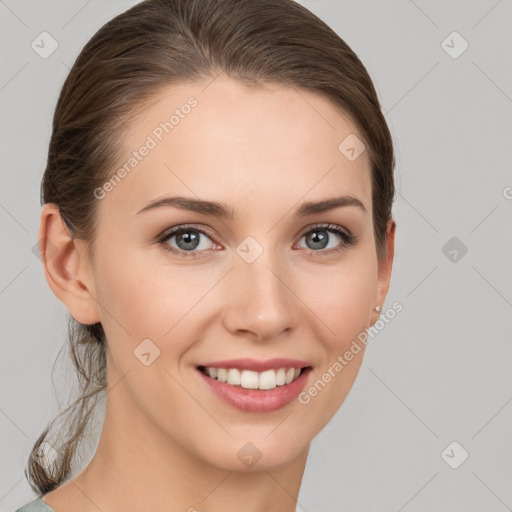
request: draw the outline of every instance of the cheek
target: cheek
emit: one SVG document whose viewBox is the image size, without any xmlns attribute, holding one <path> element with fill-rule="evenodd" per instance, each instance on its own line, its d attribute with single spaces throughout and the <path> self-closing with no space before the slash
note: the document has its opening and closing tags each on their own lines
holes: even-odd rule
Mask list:
<svg viewBox="0 0 512 512">
<path fill-rule="evenodd" d="M 338 290 L 336 302 L 333 301 L 331 308 L 332 314 L 333 329 L 341 335 L 343 332 L 343 339 L 355 337 L 362 330 L 368 326 L 376 287 L 376 273 L 371 268 L 365 267 L 352 269 L 337 280 L 335 288 Z"/>
<path fill-rule="evenodd" d="M 339 348 L 348 343 L 369 325 L 377 283 L 377 262 L 366 252 L 360 251 L 354 253 L 339 265 L 330 267 L 326 266 L 312 267 L 302 273 L 297 282 L 297 294 L 317 317 L 316 325 L 322 326 L 322 334 L 318 333 L 319 339 L 329 340 L 329 345 L 334 348 Z"/>
<path fill-rule="evenodd" d="M 303 286 L 301 291 L 305 303 L 311 306 L 310 318 L 317 318 L 309 324 L 316 326 L 315 336 L 323 345 L 324 357 L 303 397 L 302 405 L 313 415 L 319 419 L 318 424 L 326 424 L 344 401 L 355 381 L 361 366 L 366 346 L 364 340 L 365 329 L 369 326 L 377 280 L 377 264 L 370 252 L 362 251 L 346 259 L 343 264 L 335 268 L 317 270 L 314 275 L 309 275 L 307 281 L 316 283 L 314 288 Z"/>
<path fill-rule="evenodd" d="M 168 262 L 164 251 L 155 247 L 147 250 L 112 250 L 100 256 L 102 263 L 97 277 L 99 302 L 103 305 L 102 322 L 113 350 L 117 344 L 125 350 L 131 347 L 131 352 L 145 339 L 151 339 L 161 351 L 161 355 L 168 358 L 184 349 L 188 341 L 183 331 L 193 329 L 198 322 L 193 322 L 193 313 L 199 311 L 198 302 L 219 279 L 215 269 L 207 265 L 187 265 L 179 266 Z M 189 332 L 189 340 L 193 335 Z"/>
</svg>

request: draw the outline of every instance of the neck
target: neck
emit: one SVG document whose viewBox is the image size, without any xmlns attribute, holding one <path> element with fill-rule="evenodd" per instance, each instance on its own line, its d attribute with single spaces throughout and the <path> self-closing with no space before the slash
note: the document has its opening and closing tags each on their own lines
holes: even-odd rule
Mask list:
<svg viewBox="0 0 512 512">
<path fill-rule="evenodd" d="M 128 413 L 121 400 L 112 401 L 108 392 L 106 413 L 102 431 L 96 452 L 87 467 L 73 479 L 44 497 L 44 501 L 59 511 L 74 510 L 78 512 L 110 512 L 116 510 L 127 512 L 137 512 L 144 510 L 163 512 L 178 510 L 190 512 L 204 511 L 213 512 L 295 512 L 297 500 L 309 450 L 309 446 L 294 459 L 282 467 L 266 470 L 233 471 L 212 465 L 169 437 L 142 414 Z"/>
</svg>

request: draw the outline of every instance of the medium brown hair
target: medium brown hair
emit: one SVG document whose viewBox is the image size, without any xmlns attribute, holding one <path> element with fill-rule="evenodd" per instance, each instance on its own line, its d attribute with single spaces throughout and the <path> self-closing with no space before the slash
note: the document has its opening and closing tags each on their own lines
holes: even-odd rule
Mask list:
<svg viewBox="0 0 512 512">
<path fill-rule="evenodd" d="M 392 140 L 371 79 L 363 64 L 347 44 L 319 18 L 293 0 L 145 0 L 119 15 L 101 27 L 80 52 L 61 90 L 55 110 L 47 163 L 41 186 L 41 203 L 55 203 L 72 236 L 86 241 L 92 255 L 97 224 L 97 200 L 93 192 L 113 174 L 116 162 L 120 158 L 123 127 L 163 88 L 185 81 L 211 80 L 221 72 L 234 79 L 250 84 L 278 83 L 322 94 L 352 119 L 363 137 L 371 164 L 373 224 L 378 259 L 386 249 L 386 228 L 389 221 L 395 192 L 393 174 L 395 164 Z M 84 325 L 69 317 L 68 332 L 69 350 L 79 378 L 80 394 L 78 399 L 49 424 L 33 446 L 25 474 L 32 487 L 40 496 L 50 492 L 71 476 L 72 463 L 100 393 L 106 388 L 105 334 L 100 323 Z M 61 415 L 66 415 L 70 426 L 53 442 L 49 441 L 53 424 Z M 41 463 L 40 450 L 47 443 L 54 447 L 57 456 L 52 464 Z"/>
</svg>

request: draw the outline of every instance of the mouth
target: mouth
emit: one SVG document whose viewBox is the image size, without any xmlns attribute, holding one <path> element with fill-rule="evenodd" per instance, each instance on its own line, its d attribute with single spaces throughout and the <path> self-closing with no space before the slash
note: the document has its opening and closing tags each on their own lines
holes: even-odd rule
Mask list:
<svg viewBox="0 0 512 512">
<path fill-rule="evenodd" d="M 210 378 L 229 385 L 245 389 L 262 390 L 270 390 L 280 386 L 286 386 L 298 379 L 305 371 L 312 368 L 311 366 L 305 366 L 300 368 L 292 367 L 282 367 L 274 369 L 270 369 L 260 372 L 248 369 L 219 367 L 208 367 L 199 365 L 197 368 L 203 374 Z"/>
<path fill-rule="evenodd" d="M 253 413 L 272 412 L 291 404 L 298 396 L 305 387 L 312 369 L 310 365 L 298 368 L 293 366 L 268 369 L 259 372 L 245 368 L 231 368 L 200 365 L 196 367 L 197 374 L 207 387 L 208 392 L 212 392 L 212 399 L 220 398 L 224 402 L 240 410 Z"/>
</svg>

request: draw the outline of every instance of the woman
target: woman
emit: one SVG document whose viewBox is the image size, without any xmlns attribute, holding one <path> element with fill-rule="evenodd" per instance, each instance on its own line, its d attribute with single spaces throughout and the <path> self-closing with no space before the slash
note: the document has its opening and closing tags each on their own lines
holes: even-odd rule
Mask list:
<svg viewBox="0 0 512 512">
<path fill-rule="evenodd" d="M 392 217 L 394 159 L 392 141 L 371 79 L 356 55 L 326 24 L 293 0 L 145 0 L 104 25 L 83 48 L 65 82 L 56 107 L 47 165 L 43 181 L 39 240 L 47 284 L 70 312 L 70 347 L 82 386 L 82 396 L 70 410 L 68 430 L 53 438 L 49 427 L 37 440 L 28 463 L 27 478 L 39 497 L 18 511 L 41 510 L 63 512 L 197 510 L 294 511 L 311 442 L 341 406 L 355 381 L 364 353 L 364 333 L 377 321 L 388 291 L 393 258 L 395 223 Z M 77 475 L 72 474 L 72 463 L 97 399 L 106 391 L 106 413 L 98 446 L 89 464 Z"/>
</svg>

